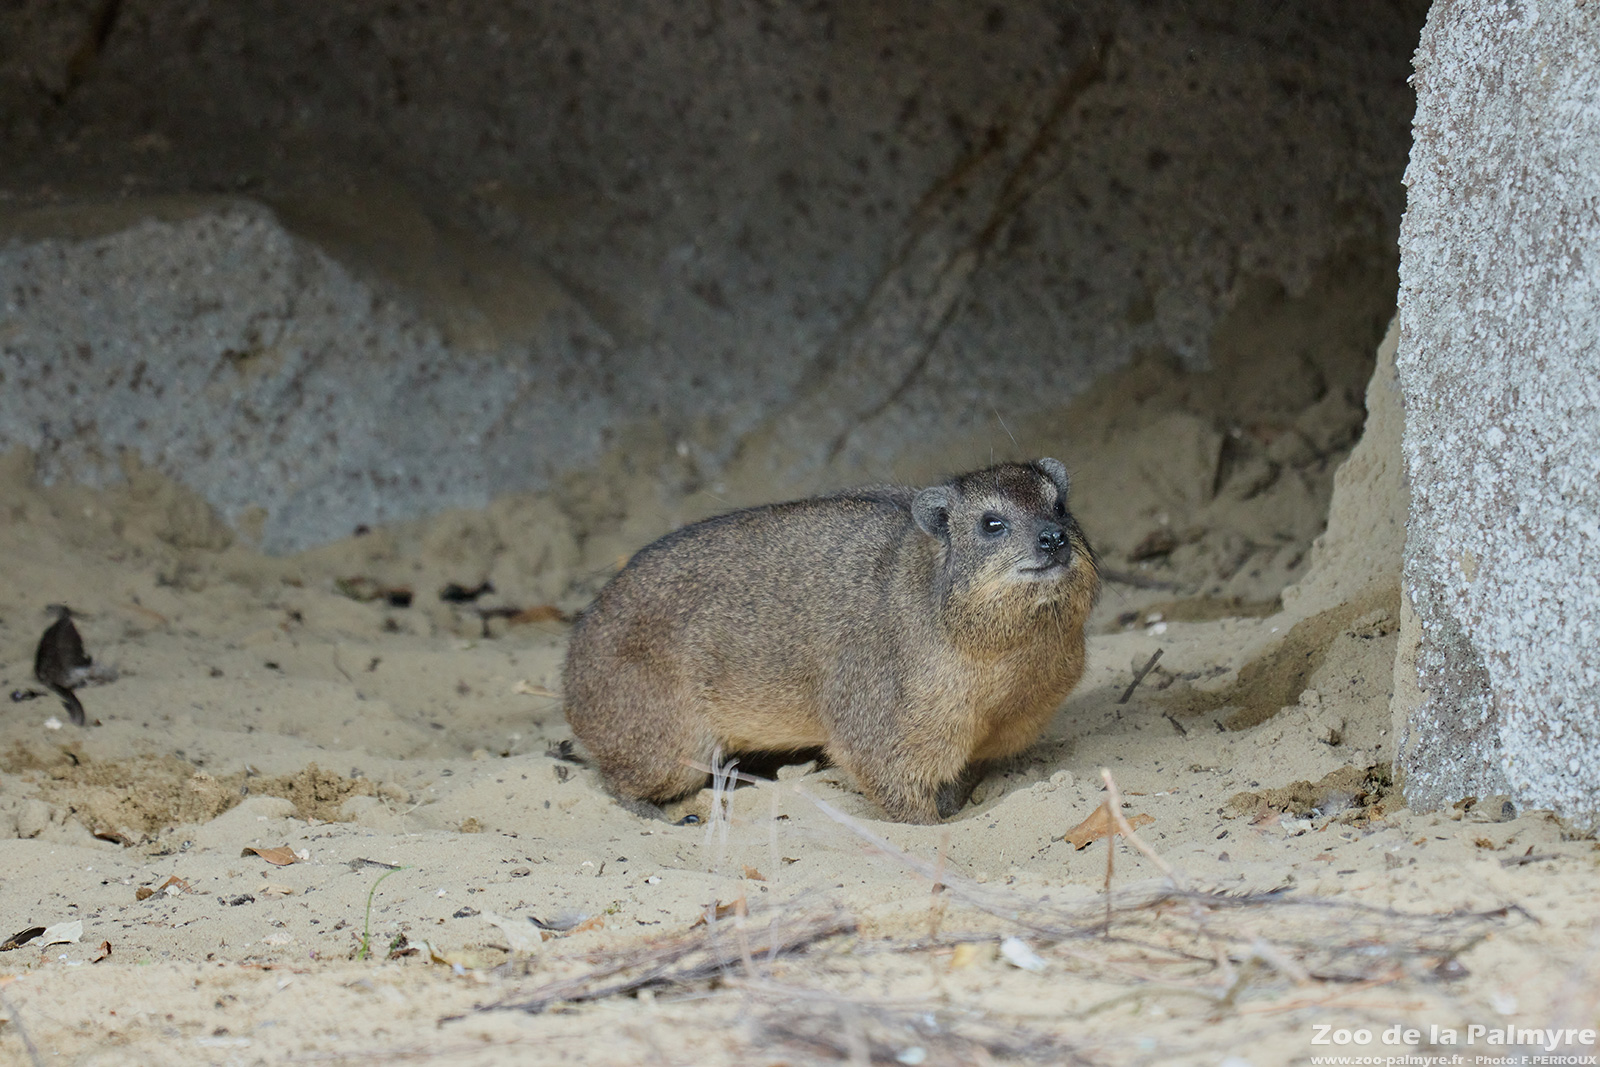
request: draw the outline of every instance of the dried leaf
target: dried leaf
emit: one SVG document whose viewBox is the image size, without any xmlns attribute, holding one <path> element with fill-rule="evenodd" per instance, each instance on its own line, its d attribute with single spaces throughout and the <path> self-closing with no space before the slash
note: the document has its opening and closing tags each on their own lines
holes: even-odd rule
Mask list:
<svg viewBox="0 0 1600 1067">
<path fill-rule="evenodd" d="M 567 623 L 573 621 L 572 616 L 553 605 L 545 604 L 526 608 L 509 617 L 508 622 L 513 625 L 519 625 L 543 622 L 558 622 Z"/>
<path fill-rule="evenodd" d="M 0 943 L 0 951 L 11 951 L 31 941 L 45 933 L 46 928 L 34 926 L 23 930 L 13 935 L 3 943 Z"/>
<path fill-rule="evenodd" d="M 526 954 L 531 952 L 541 944 L 544 936 L 538 927 L 524 919 L 504 917 L 490 910 L 484 910 L 480 917 L 486 922 L 496 927 L 504 934 L 509 948 L 515 954 Z"/>
<path fill-rule="evenodd" d="M 173 874 L 157 887 L 154 891 L 163 893 L 168 896 L 176 896 L 184 892 L 191 892 L 192 888 L 187 881 Z"/>
<path fill-rule="evenodd" d="M 292 887 L 268 883 L 257 890 L 258 894 L 265 897 L 279 897 L 292 895 L 296 892 Z"/>
<path fill-rule="evenodd" d="M 731 915 L 746 914 L 746 902 L 742 897 L 730 903 L 715 902 L 713 918 L 720 920 Z M 703 914 L 689 927 L 692 929 L 705 925 L 707 921 L 707 915 Z"/>
<path fill-rule="evenodd" d="M 40 947 L 46 947 L 57 944 L 78 943 L 81 939 L 83 928 L 83 920 L 72 920 L 66 922 L 58 923 L 46 928 L 40 938 Z"/>
<path fill-rule="evenodd" d="M 448 957 L 429 942 L 425 941 L 409 942 L 409 943 L 392 951 L 389 957 L 390 959 L 409 956 L 420 955 L 429 962 L 450 965 L 457 964 L 456 960 Z"/>
<path fill-rule="evenodd" d="M 552 914 L 548 920 L 532 915 L 528 916 L 529 921 L 539 929 L 559 934 L 569 932 L 592 916 L 589 912 L 570 909 L 565 909 Z"/>
<path fill-rule="evenodd" d="M 984 948 L 976 943 L 969 942 L 956 945 L 952 953 L 950 964 L 951 970 L 964 968 L 979 962 L 983 955 Z"/>
<path fill-rule="evenodd" d="M 111 956 L 112 950 L 109 940 L 102 942 L 98 947 L 96 955 L 91 958 L 90 963 L 99 963 Z"/>
<path fill-rule="evenodd" d="M 1083 821 L 1064 835 L 1063 839 L 1074 845 L 1075 849 L 1081 850 L 1094 841 L 1110 836 L 1115 829 L 1106 806 L 1102 803 Z M 1141 813 L 1128 817 L 1129 825 L 1136 829 L 1141 826 L 1154 823 L 1153 816 Z"/>
<path fill-rule="evenodd" d="M 1009 963 L 1021 969 L 1033 972 L 1043 972 L 1046 968 L 1046 963 L 1027 943 L 1016 937 L 1012 936 L 1004 938 L 1000 945 L 1000 954 Z"/>
<path fill-rule="evenodd" d="M 743 869 L 745 878 L 750 880 L 761 881 L 766 881 L 766 879 L 757 868 L 750 866 L 745 866 Z"/>
<path fill-rule="evenodd" d="M 1281 825 L 1280 813 L 1270 808 L 1265 801 L 1261 801 L 1255 813 L 1250 820 L 1250 826 L 1273 827 Z"/>
<path fill-rule="evenodd" d="M 147 886 L 141 886 L 136 889 L 135 895 L 137 901 L 143 901 L 155 895 L 155 890 Z"/>
<path fill-rule="evenodd" d="M 604 927 L 603 917 L 597 916 L 581 923 L 574 927 L 569 933 L 574 934 L 602 928 Z"/>
<path fill-rule="evenodd" d="M 241 851 L 241 856 L 248 855 L 253 853 L 269 863 L 280 866 L 292 864 L 298 861 L 300 857 L 288 846 L 267 848 L 247 847 Z"/>
</svg>

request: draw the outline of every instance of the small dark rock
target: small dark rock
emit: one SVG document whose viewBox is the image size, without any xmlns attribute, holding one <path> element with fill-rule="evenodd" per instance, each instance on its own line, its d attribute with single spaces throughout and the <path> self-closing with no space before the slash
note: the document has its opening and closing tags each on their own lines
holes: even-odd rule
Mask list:
<svg viewBox="0 0 1600 1067">
<path fill-rule="evenodd" d="M 439 595 L 441 600 L 450 603 L 471 603 L 483 595 L 494 592 L 494 588 L 491 582 L 485 580 L 475 587 L 466 587 L 454 582 L 449 583 L 441 589 Z"/>
</svg>

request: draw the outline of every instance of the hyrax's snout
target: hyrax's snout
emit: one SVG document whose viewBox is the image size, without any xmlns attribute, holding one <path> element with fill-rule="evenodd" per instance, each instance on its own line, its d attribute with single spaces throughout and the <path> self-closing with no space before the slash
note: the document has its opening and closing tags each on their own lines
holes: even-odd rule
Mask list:
<svg viewBox="0 0 1600 1067">
<path fill-rule="evenodd" d="M 1054 523 L 1046 523 L 1039 531 L 1037 543 L 1040 552 L 1054 559 L 1061 555 L 1067 549 L 1068 543 L 1066 532 L 1058 525 Z"/>
</svg>

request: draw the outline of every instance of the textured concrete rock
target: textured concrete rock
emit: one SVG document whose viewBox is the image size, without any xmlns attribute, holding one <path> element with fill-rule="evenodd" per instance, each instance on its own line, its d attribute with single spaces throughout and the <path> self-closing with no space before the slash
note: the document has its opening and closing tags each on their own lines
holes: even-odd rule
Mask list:
<svg viewBox="0 0 1600 1067">
<path fill-rule="evenodd" d="M 1600 23 L 1580 3 L 1435 4 L 1416 57 L 1418 105 L 1402 244 L 1399 368 L 1406 408 L 1404 451 L 1412 497 L 1404 576 L 1410 614 L 1400 655 L 1414 664 L 1415 691 L 1397 693 L 1396 718 L 1404 731 L 1400 756 L 1408 801 L 1429 808 L 1469 795 L 1511 794 L 1520 805 L 1551 809 L 1585 826 L 1600 823 L 1600 258 L 1600 58 Z"/>
<path fill-rule="evenodd" d="M 630 5 L 616 1 L 423 5 L 204 1 L 172 6 L 38 0 L 1 9 L 0 230 L 17 238 L 3 254 L 6 371 L 0 443 L 43 447 L 46 474 L 92 476 L 125 447 L 239 519 L 258 506 L 268 547 L 295 548 L 368 523 L 544 486 L 622 449 L 642 471 L 674 463 L 712 485 L 743 443 L 767 431 L 780 458 L 766 491 L 790 492 L 797 466 L 835 478 L 883 477 L 898 457 L 1061 405 L 1097 377 L 1142 353 L 1169 353 L 1196 368 L 1238 295 L 1263 278 L 1303 295 L 1322 266 L 1363 247 L 1373 287 L 1387 291 L 1410 104 L 1404 77 L 1422 6 L 1374 1 L 1332 8 L 1264 3 L 969 3 Z M 72 207 L 117 202 L 124 221 L 170 196 L 248 196 L 273 214 L 230 208 L 117 233 L 73 219 Z M 631 445 L 644 426 L 665 448 Z"/>
<path fill-rule="evenodd" d="M 67 475 L 89 482 L 121 479 L 124 451 L 198 489 L 232 523 L 275 551 L 347 536 L 356 523 L 398 518 L 452 506 L 482 506 L 497 492 L 522 488 L 561 462 L 583 461 L 569 431 L 573 421 L 614 419 L 592 378 L 599 368 L 533 348 L 520 359 L 464 356 L 446 349 L 436 329 L 405 307 L 382 298 L 319 250 L 289 234 L 257 206 L 199 205 L 193 218 L 146 222 L 100 238 L 0 244 L 0 422 L 8 442 L 35 450 L 43 478 Z M 552 380 L 566 382 L 566 391 L 541 387 Z"/>
</svg>

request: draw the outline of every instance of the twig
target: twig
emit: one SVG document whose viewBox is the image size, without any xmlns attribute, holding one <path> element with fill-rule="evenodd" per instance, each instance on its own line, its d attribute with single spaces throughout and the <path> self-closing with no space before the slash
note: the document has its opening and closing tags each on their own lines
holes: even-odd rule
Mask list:
<svg viewBox="0 0 1600 1067">
<path fill-rule="evenodd" d="M 1308 1007 L 1324 1007 L 1334 1002 L 1371 989 L 1392 984 L 1404 976 L 1397 970 L 1382 977 L 1339 988 L 1327 996 L 1319 997 L 1301 998 L 1281 1004 L 1248 1006 L 1237 1009 L 1242 1014 L 1277 1014 L 1302 1010 Z"/>
<path fill-rule="evenodd" d="M 1174 592 L 1181 588 L 1179 583 L 1146 577 L 1141 575 L 1110 568 L 1101 567 L 1097 570 L 1101 578 L 1113 583 L 1141 589 Z"/>
<path fill-rule="evenodd" d="M 946 855 L 950 839 L 949 828 L 944 828 L 941 833 L 936 859 L 935 876 L 930 892 L 929 909 L 929 940 L 937 938 L 939 930 L 946 908 L 947 901 L 943 895 L 944 886 L 942 880 L 946 866 Z"/>
<path fill-rule="evenodd" d="M 1137 976 L 1100 953 L 1067 954 L 1122 980 L 1145 981 L 1175 972 L 1208 975 L 1203 994 L 1215 1003 L 1232 987 L 1238 996 L 1243 981 L 1273 971 L 1294 983 L 1317 982 L 1357 983 L 1388 975 L 1396 967 L 1432 969 L 1440 960 L 1460 955 L 1510 916 L 1536 921 L 1515 904 L 1476 913 L 1416 914 L 1346 900 L 1292 895 L 1287 886 L 1265 892 L 1233 894 L 1213 889 L 1195 889 L 1141 839 L 1121 813 L 1121 794 L 1106 773 L 1108 819 L 1120 834 L 1155 864 L 1165 877 L 1124 887 L 1116 896 L 1055 905 L 995 886 L 985 886 L 906 852 L 825 803 L 799 790 L 795 791 L 886 857 L 946 888 L 950 896 L 1058 944 L 1075 941 L 1132 948 L 1142 966 L 1159 974 Z M 930 946 L 883 946 L 887 952 Z M 1108 912 L 1119 932 L 1108 935 Z M 1262 919 L 1272 924 L 1262 933 Z"/>
<path fill-rule="evenodd" d="M 737 783 L 748 785 L 772 784 L 772 779 L 763 778 L 736 770 L 737 758 L 722 766 L 722 773 L 725 781 L 730 784 Z M 713 764 L 703 764 L 698 761 L 686 759 L 681 761 L 683 765 L 710 775 L 716 774 L 716 760 L 720 759 L 720 750 L 714 754 Z M 572 762 L 583 762 L 575 758 Z M 570 746 L 570 741 L 562 743 Z"/>
<path fill-rule="evenodd" d="M 1117 827 L 1117 831 L 1158 867 L 1179 891 L 1188 892 L 1188 886 L 1185 880 L 1141 839 L 1121 811 L 1121 796 L 1108 768 L 1102 768 L 1100 773 L 1108 794 L 1105 802 L 1112 820 Z"/>
<path fill-rule="evenodd" d="M 1257 938 L 1249 947 L 1253 956 L 1265 962 L 1299 985 L 1309 985 L 1312 981 L 1308 972 L 1296 961 L 1289 957 L 1278 948 L 1261 938 Z"/>
<path fill-rule="evenodd" d="M 711 773 L 712 793 L 710 816 L 706 830 L 706 846 L 709 851 L 714 842 L 713 859 L 708 872 L 715 874 L 720 872 L 725 858 L 731 821 L 732 794 L 738 759 L 729 760 L 725 765 L 722 760 L 722 750 L 719 744 L 713 752 Z"/>
<path fill-rule="evenodd" d="M 1500 866 L 1509 868 L 1544 861 L 1555 860 L 1561 858 L 1559 854 L 1526 854 L 1519 856 L 1508 857 L 1500 860 Z"/>
<path fill-rule="evenodd" d="M 766 875 L 769 884 L 775 886 L 778 881 L 781 862 L 778 843 L 779 805 L 779 791 L 775 789 L 770 791 L 769 832 L 769 863 Z"/>
<path fill-rule="evenodd" d="M 781 1003 L 791 1003 L 797 1001 L 812 1001 L 822 1003 L 843 1004 L 880 1009 L 900 1009 L 925 1011 L 939 1003 L 926 997 L 882 998 L 867 998 L 858 993 L 843 994 L 764 979 L 753 979 L 731 976 L 724 981 L 729 987 L 743 989 L 755 994 L 767 996 Z M 992 941 L 992 935 L 986 935 L 986 939 Z"/>
<path fill-rule="evenodd" d="M 542 986 L 525 999 L 484 1005 L 476 1010 L 517 1010 L 538 1014 L 553 1004 L 595 1001 L 647 987 L 681 986 L 715 977 L 726 977 L 724 970 L 734 963 L 743 963 L 748 978 L 755 979 L 754 957 L 763 952 L 774 955 L 767 943 L 743 940 L 730 952 L 719 937 L 716 924 L 709 921 L 704 927 L 648 943 L 643 949 L 624 952 L 584 974 Z M 778 952 L 795 953 L 834 936 L 856 931 L 855 920 L 842 912 L 773 924 L 765 932 Z M 629 971 L 635 973 L 606 985 L 605 980 Z"/>
<path fill-rule="evenodd" d="M 1158 648 L 1144 665 L 1135 674 L 1132 680 L 1116 702 L 1119 705 L 1124 705 L 1128 702 L 1136 688 L 1155 666 L 1164 652 L 1164 648 Z"/>
<path fill-rule="evenodd" d="M 1105 904 L 1104 935 L 1109 938 L 1113 913 L 1112 904 L 1112 889 L 1115 847 L 1114 837 L 1120 826 L 1113 818 L 1113 829 L 1107 841 L 1106 856 L 1106 871 L 1103 892 Z M 1103 803 L 1109 815 L 1114 811 L 1109 795 Z"/>
</svg>

